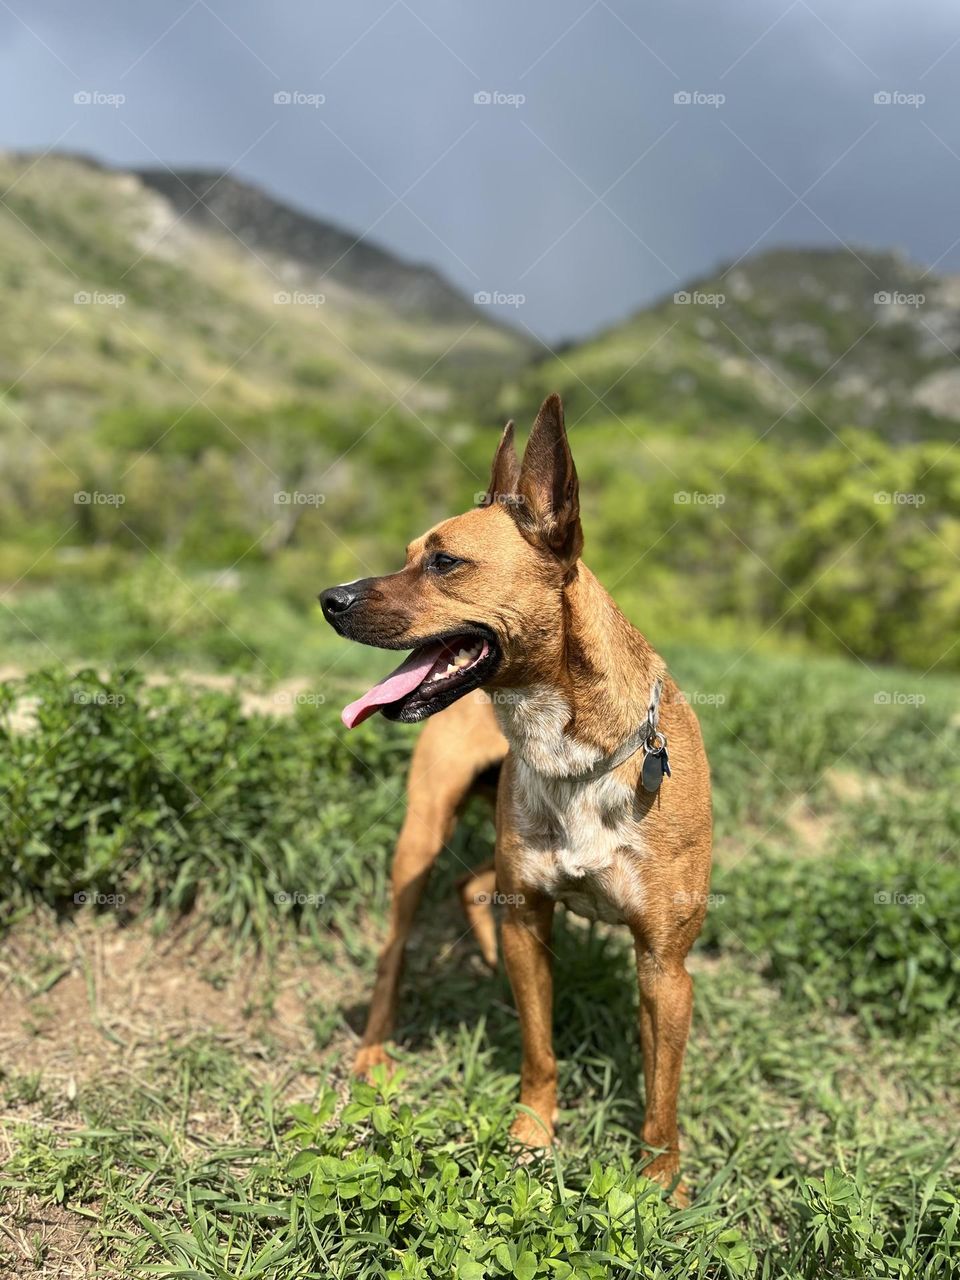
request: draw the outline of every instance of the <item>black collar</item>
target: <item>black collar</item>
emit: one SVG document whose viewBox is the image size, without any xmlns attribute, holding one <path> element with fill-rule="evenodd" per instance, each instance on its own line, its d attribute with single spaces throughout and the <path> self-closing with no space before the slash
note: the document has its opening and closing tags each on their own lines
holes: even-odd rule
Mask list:
<svg viewBox="0 0 960 1280">
<path fill-rule="evenodd" d="M 645 719 L 614 751 L 604 757 L 584 773 L 572 775 L 572 779 L 578 782 L 587 782 L 595 780 L 623 764 L 639 750 L 656 738 L 658 730 L 659 709 L 663 688 L 663 679 L 657 676 L 652 686 Z"/>
</svg>

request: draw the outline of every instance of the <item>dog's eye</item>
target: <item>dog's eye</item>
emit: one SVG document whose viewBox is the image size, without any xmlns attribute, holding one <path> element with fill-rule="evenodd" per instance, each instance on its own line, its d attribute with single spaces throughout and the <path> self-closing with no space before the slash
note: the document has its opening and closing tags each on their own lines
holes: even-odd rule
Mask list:
<svg viewBox="0 0 960 1280">
<path fill-rule="evenodd" d="M 436 552 L 430 556 L 427 562 L 427 568 L 432 571 L 443 574 L 450 571 L 463 563 L 463 561 L 457 557 L 447 553 L 441 552 Z"/>
</svg>

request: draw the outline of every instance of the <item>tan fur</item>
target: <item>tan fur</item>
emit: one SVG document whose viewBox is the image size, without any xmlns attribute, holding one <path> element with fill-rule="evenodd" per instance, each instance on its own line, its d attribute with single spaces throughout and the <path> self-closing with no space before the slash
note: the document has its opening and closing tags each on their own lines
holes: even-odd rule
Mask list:
<svg viewBox="0 0 960 1280">
<path fill-rule="evenodd" d="M 692 986 L 683 963 L 703 921 L 710 870 L 711 818 L 709 773 L 697 720 L 647 640 L 630 624 L 582 561 L 577 477 L 564 430 L 559 397 L 550 397 L 542 407 L 520 466 L 508 425 L 494 460 L 488 505 L 443 522 L 410 545 L 403 571 L 374 581 L 363 617 L 366 639 L 407 646 L 470 622 L 489 627 L 498 638 L 502 661 L 487 685 L 490 701 L 473 692 L 432 718 L 417 744 L 409 779 L 410 806 L 396 852 L 390 937 L 382 957 L 358 1070 L 385 1059 L 383 1043 L 392 1029 L 403 946 L 430 867 L 446 841 L 465 797 L 485 768 L 504 758 L 497 800 L 496 889 L 506 900 L 501 943 L 522 1026 L 521 1110 L 512 1132 L 524 1143 L 539 1145 L 552 1141 L 556 1101 L 556 1070 L 551 1031 L 552 988 L 550 930 L 556 901 L 579 913 L 629 926 L 635 945 L 646 1097 L 643 1141 L 660 1152 L 646 1171 L 666 1183 L 678 1177 L 677 1095 L 692 1006 Z M 599 780 L 582 782 L 576 777 L 621 744 L 643 720 L 652 685 L 664 681 L 659 726 L 668 739 L 672 774 L 654 796 L 640 787 L 641 751 Z M 469 919 L 489 960 L 495 953 L 488 898 L 492 881 L 488 870 L 461 889 Z M 466 562 L 445 577 L 427 572 L 425 557 L 440 549 Z"/>
</svg>

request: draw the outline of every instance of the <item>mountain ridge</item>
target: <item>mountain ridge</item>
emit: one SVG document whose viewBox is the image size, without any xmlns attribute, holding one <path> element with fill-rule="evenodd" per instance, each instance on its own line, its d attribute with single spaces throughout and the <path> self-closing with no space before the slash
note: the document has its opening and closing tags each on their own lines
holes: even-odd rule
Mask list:
<svg viewBox="0 0 960 1280">
<path fill-rule="evenodd" d="M 365 233 L 358 235 L 331 219 L 310 213 L 258 184 L 215 169 L 199 168 L 177 169 L 150 167 L 131 170 L 147 185 L 169 200 L 178 213 L 212 229 L 225 226 L 253 249 L 267 251 L 301 263 L 306 270 L 322 279 L 328 276 L 391 304 L 404 314 L 452 321 L 472 319 L 517 333 L 493 314 L 485 315 L 438 270 L 428 264 L 413 262 L 367 238 Z"/>
<path fill-rule="evenodd" d="M 349 236 L 290 211 L 247 185 L 227 187 L 238 229 L 247 233 L 246 242 L 210 214 L 191 217 L 137 172 L 69 153 L 0 151 L 0 188 L 5 189 L 0 275 L 4 309 L 0 317 L 0 380 L 8 389 L 0 420 L 57 438 L 115 408 L 142 402 L 177 410 L 209 395 L 217 412 L 256 411 L 321 395 L 328 406 L 404 404 L 411 413 L 448 410 L 464 386 L 487 388 L 528 361 L 530 344 L 457 294 L 437 273 L 394 260 L 387 251 L 360 245 L 358 267 L 336 263 Z M 309 245 L 322 239 L 326 246 L 324 262 L 310 261 Z M 302 239 L 285 245 L 282 230 L 292 227 Z M 248 237 L 258 229 L 251 208 L 260 215 L 257 250 Z M 168 174 L 190 208 L 188 189 Z"/>
<path fill-rule="evenodd" d="M 4 257 L 7 349 L 0 370 L 25 398 L 41 373 L 48 375 L 37 411 L 55 425 L 142 394 L 164 405 L 182 399 L 182 383 L 213 382 L 225 406 L 262 407 L 322 389 L 327 402 L 398 397 L 414 412 L 452 410 L 487 421 L 524 412 L 552 390 L 563 394 L 572 422 L 588 414 L 634 415 L 696 431 L 730 428 L 823 436 L 858 426 L 893 441 L 955 437 L 960 419 L 960 278 L 936 275 L 891 250 L 780 247 L 722 265 L 594 334 L 539 354 L 533 341 L 463 295 L 431 266 L 417 266 L 333 223 L 299 210 L 243 179 L 205 168 L 125 170 L 76 153 L 3 153 L 6 178 L 10 252 Z M 76 309 L 73 296 L 90 288 L 129 294 L 129 303 L 114 318 L 103 308 Z M 137 344 L 156 354 L 149 378 L 132 374 L 143 358 Z M 72 314 L 71 335 L 48 356 L 49 341 Z M 308 305 L 276 306 L 305 290 Z M 256 346 L 267 329 L 277 330 L 264 347 Z"/>
<path fill-rule="evenodd" d="M 537 360 L 535 371 L 521 380 L 520 391 L 546 384 L 561 391 L 575 416 L 604 408 L 616 416 L 634 412 L 692 427 L 730 423 L 766 430 L 779 426 L 824 435 L 850 426 L 870 428 L 892 441 L 955 436 L 960 415 L 960 277 L 936 275 L 894 250 L 783 247 L 719 266 L 580 342 L 565 344 Z"/>
</svg>

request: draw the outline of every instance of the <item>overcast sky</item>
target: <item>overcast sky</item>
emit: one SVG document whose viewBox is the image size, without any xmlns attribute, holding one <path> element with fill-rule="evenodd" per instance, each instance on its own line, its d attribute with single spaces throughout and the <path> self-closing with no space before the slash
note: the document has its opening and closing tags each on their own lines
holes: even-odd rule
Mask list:
<svg viewBox="0 0 960 1280">
<path fill-rule="evenodd" d="M 83 150 L 116 164 L 229 167 L 288 201 L 363 234 L 410 259 L 432 262 L 463 289 L 524 296 L 504 313 L 551 342 L 609 323 L 723 261 L 782 244 L 898 247 L 925 265 L 960 270 L 960 6 L 953 0 L 736 0 L 664 0 L 642 4 L 614 0 L 139 0 L 4 0 L 0 8 L 0 98 L 5 146 Z M 126 97 L 121 106 L 73 101 L 82 92 Z M 475 103 L 484 92 L 507 100 Z M 884 92 L 905 100 L 875 103 Z"/>
</svg>

